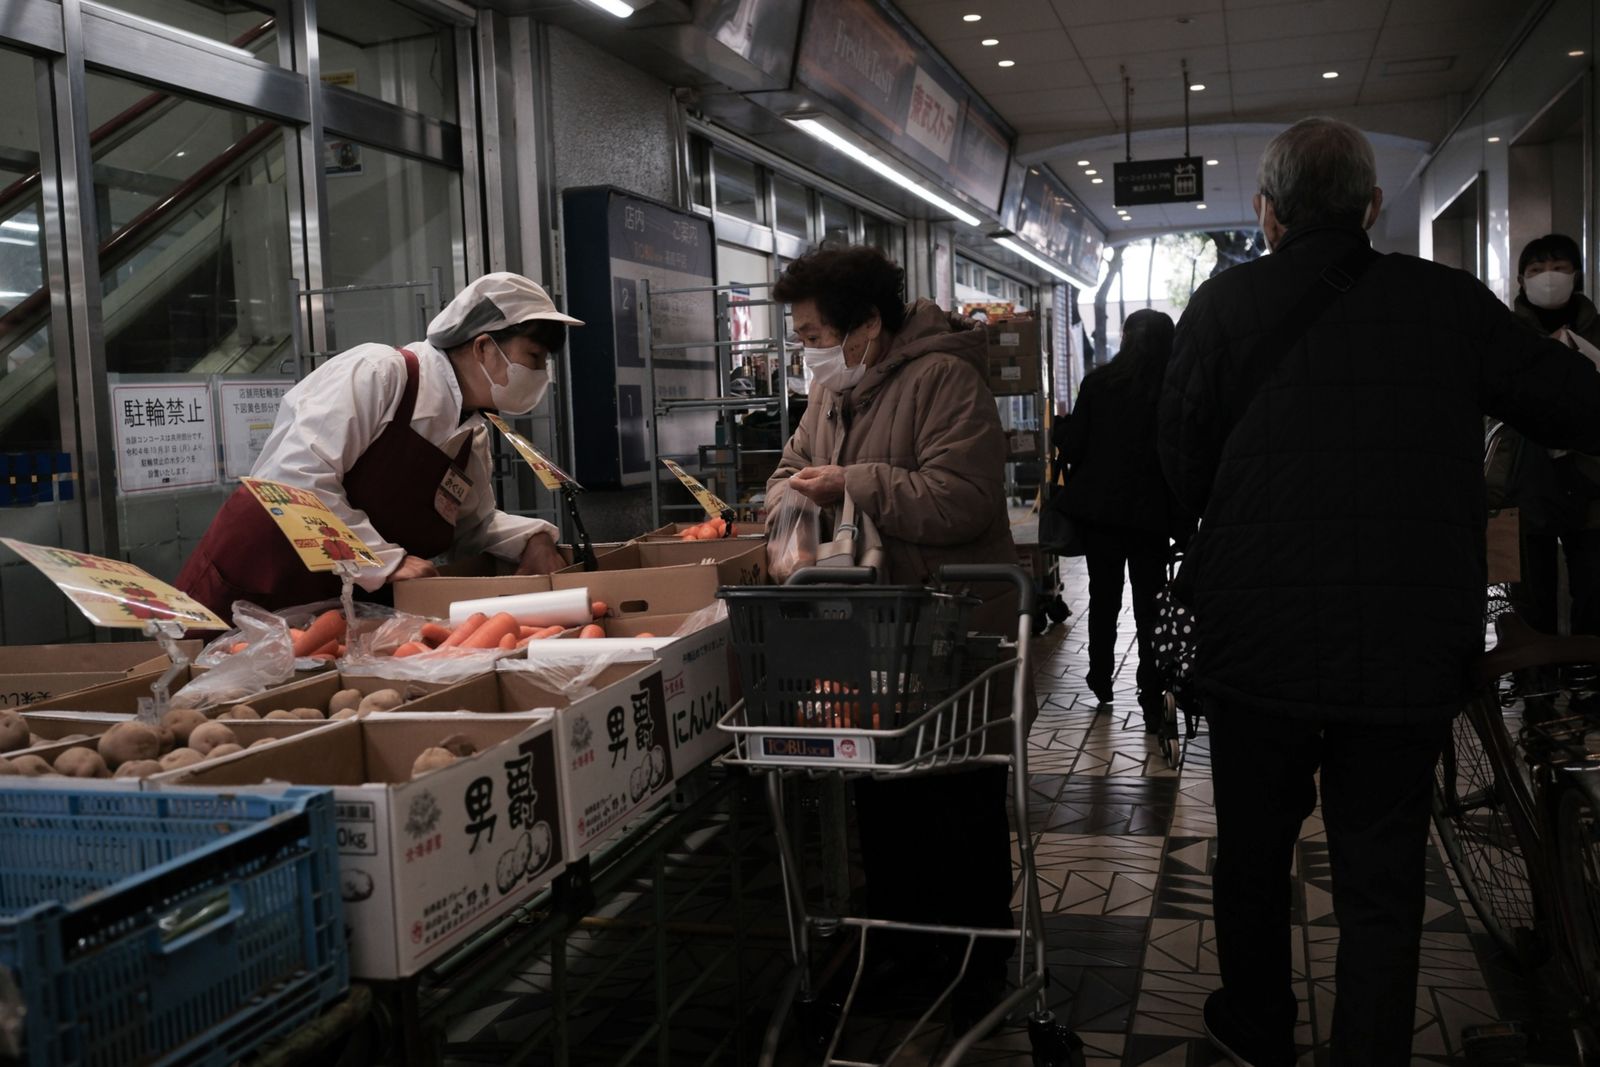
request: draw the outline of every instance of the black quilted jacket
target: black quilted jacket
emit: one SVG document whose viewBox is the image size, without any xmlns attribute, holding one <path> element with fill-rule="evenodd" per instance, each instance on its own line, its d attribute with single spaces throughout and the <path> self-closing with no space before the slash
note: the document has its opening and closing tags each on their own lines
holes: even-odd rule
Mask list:
<svg viewBox="0 0 1600 1067">
<path fill-rule="evenodd" d="M 1500 417 L 1545 446 L 1600 451 L 1600 374 L 1586 358 L 1527 329 L 1472 275 L 1408 256 L 1390 255 L 1374 263 L 1351 291 L 1337 298 L 1287 355 L 1259 353 L 1255 366 L 1244 366 L 1256 341 L 1316 282 L 1321 270 L 1367 238 L 1355 228 L 1315 228 L 1288 235 L 1273 254 L 1223 273 L 1198 289 L 1179 324 L 1159 414 L 1159 448 L 1164 471 L 1180 502 L 1204 517 L 1184 573 L 1203 632 L 1196 672 L 1203 692 L 1227 705 L 1334 722 L 1418 722 L 1453 715 L 1463 706 L 1470 661 L 1483 648 L 1484 556 L 1483 416 Z M 1241 416 L 1229 415 L 1245 387 L 1264 381 Z"/>
</svg>

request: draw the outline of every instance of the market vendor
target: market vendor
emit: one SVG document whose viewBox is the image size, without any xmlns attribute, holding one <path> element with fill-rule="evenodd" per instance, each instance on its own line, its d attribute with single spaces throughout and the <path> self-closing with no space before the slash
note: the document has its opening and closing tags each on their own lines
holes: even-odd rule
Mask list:
<svg viewBox="0 0 1600 1067">
<path fill-rule="evenodd" d="M 251 476 L 311 490 L 372 549 L 383 565 L 361 570 L 356 585 L 373 595 L 388 584 L 436 574 L 433 557 L 487 553 L 517 564 L 518 574 L 547 573 L 564 566 L 551 523 L 498 511 L 492 490 L 488 424 L 477 413 L 492 409 L 506 416 L 523 416 L 539 405 L 550 383 L 549 364 L 565 343 L 566 327 L 583 323 L 559 312 L 541 286 L 517 274 L 493 272 L 467 285 L 429 324 L 427 339 L 398 348 L 379 343 L 361 344 L 328 360 L 287 393 Z M 277 525 L 242 486 L 225 503 L 178 578 L 176 585 L 227 619 L 236 600 L 244 599 L 270 609 L 325 599 L 339 593 L 336 577 L 308 572 Z"/>
</svg>

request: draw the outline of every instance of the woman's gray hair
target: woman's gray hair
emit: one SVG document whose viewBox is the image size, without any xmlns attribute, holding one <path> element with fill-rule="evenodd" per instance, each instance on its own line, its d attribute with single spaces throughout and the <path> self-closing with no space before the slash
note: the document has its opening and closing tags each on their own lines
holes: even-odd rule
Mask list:
<svg viewBox="0 0 1600 1067">
<path fill-rule="evenodd" d="M 1323 223 L 1361 224 L 1377 183 L 1374 151 L 1366 137 L 1355 127 L 1333 118 L 1313 117 L 1297 122 L 1269 141 L 1258 167 L 1258 191 L 1273 203 L 1277 219 L 1285 228 Z"/>
</svg>

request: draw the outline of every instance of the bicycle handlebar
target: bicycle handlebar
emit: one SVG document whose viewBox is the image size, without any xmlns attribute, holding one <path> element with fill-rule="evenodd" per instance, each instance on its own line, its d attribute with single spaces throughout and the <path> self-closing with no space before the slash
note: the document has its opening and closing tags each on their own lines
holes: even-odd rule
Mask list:
<svg viewBox="0 0 1600 1067">
<path fill-rule="evenodd" d="M 1600 664 L 1600 637 L 1577 635 L 1566 637 L 1545 634 L 1535 630 L 1516 615 L 1508 614 L 1496 619 L 1497 646 L 1485 653 L 1474 663 L 1473 680 L 1480 685 L 1491 684 L 1494 679 L 1517 671 L 1540 667 L 1591 664 Z"/>
</svg>

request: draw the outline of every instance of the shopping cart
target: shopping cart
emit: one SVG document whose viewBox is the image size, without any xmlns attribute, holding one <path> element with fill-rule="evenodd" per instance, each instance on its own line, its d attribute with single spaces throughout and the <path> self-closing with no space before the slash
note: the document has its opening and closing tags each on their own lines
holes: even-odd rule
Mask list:
<svg viewBox="0 0 1600 1067">
<path fill-rule="evenodd" d="M 722 762 L 765 774 L 782 869 L 794 967 L 769 1024 L 760 1064 L 776 1063 L 782 1034 L 792 1014 L 816 1018 L 820 992 L 811 957 L 813 936 L 852 930 L 857 936 L 855 970 L 830 1032 L 815 1034 L 825 1067 L 869 1067 L 869 1061 L 842 1057 L 841 1047 L 861 986 L 871 934 L 937 936 L 965 946 L 959 970 L 884 1059 L 875 1063 L 889 1065 L 916 1040 L 960 985 L 979 939 L 1007 939 L 1019 944 L 1015 990 L 951 1043 L 939 1063 L 952 1066 L 1014 1010 L 1032 1000 L 1028 1025 L 1035 1067 L 1071 1067 L 1082 1062 L 1082 1044 L 1049 1010 L 1046 997 L 1045 946 L 1027 808 L 1026 710 L 1034 584 L 1015 566 L 954 566 L 941 569 L 942 590 L 868 585 L 874 572 L 863 568 L 812 568 L 798 572 L 786 586 L 723 588 L 745 697 L 718 722 L 734 743 Z M 806 907 L 799 860 L 784 817 L 783 780 L 793 775 L 895 778 L 981 765 L 1006 765 L 1012 770 L 1010 798 L 1022 879 L 1022 920 L 1017 929 L 977 928 L 810 914 Z M 967 635 L 967 615 L 978 599 L 952 590 L 957 583 L 1014 583 L 1021 598 L 1014 647 L 998 636 Z"/>
</svg>

